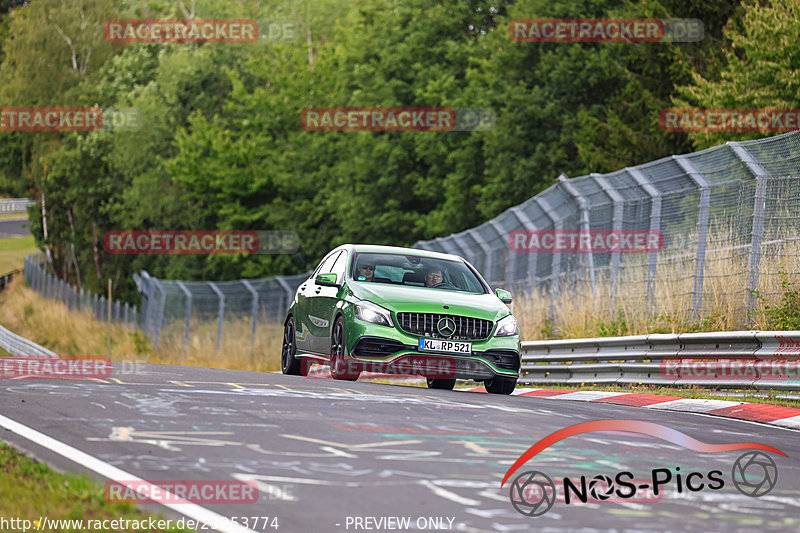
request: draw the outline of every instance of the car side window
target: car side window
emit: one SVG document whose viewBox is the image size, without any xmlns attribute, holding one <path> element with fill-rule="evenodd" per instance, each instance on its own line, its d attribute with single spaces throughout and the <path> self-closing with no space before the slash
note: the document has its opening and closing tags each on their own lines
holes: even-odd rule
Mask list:
<svg viewBox="0 0 800 533">
<path fill-rule="evenodd" d="M 329 273 L 336 259 L 341 255 L 342 251 L 338 251 L 331 254 L 321 262 L 317 269 L 314 273 L 314 276 L 324 273 Z"/>
<path fill-rule="evenodd" d="M 337 280 L 341 282 L 344 279 L 345 275 L 347 260 L 347 255 L 348 255 L 346 251 L 342 251 L 331 268 L 331 272 L 335 273 L 337 276 Z"/>
</svg>

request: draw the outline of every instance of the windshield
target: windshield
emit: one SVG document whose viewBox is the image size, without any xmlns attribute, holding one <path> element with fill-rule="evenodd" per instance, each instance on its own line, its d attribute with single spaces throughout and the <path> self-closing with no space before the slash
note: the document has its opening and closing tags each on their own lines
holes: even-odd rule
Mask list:
<svg viewBox="0 0 800 533">
<path fill-rule="evenodd" d="M 383 253 L 357 253 L 354 259 L 350 276 L 355 281 L 401 285 L 433 289 L 440 289 L 486 294 L 485 286 L 472 270 L 463 261 L 436 259 L 420 256 Z"/>
</svg>

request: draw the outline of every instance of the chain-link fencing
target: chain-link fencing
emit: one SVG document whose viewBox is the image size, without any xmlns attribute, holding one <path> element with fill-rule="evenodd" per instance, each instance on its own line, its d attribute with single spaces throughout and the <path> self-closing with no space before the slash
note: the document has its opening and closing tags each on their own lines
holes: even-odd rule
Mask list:
<svg viewBox="0 0 800 533">
<path fill-rule="evenodd" d="M 798 274 L 800 264 L 800 131 L 760 140 L 733 142 L 687 155 L 673 156 L 606 174 L 591 174 L 570 179 L 563 175 L 547 190 L 477 227 L 444 237 L 415 243 L 415 247 L 460 255 L 470 261 L 493 286 L 505 286 L 522 295 L 544 291 L 550 304 L 550 321 L 558 323 L 557 304 L 590 293 L 584 304 L 617 309 L 622 299 L 654 314 L 667 314 L 679 307 L 698 317 L 721 313 L 741 324 L 749 324 L 760 297 L 781 292 L 781 273 Z M 549 231 L 551 244 L 562 233 L 569 237 L 570 230 L 579 239 L 582 232 L 590 236 L 638 232 L 659 237 L 661 245 L 644 253 L 625 253 L 624 247 L 610 248 L 541 247 Z"/>
<path fill-rule="evenodd" d="M 259 328 L 267 324 L 281 323 L 299 285 L 308 278 L 309 273 L 293 276 L 286 276 L 219 282 L 207 282 L 168 280 L 161 280 L 150 276 L 146 271 L 134 275 L 134 280 L 142 296 L 142 317 L 141 328 L 157 348 L 163 336 L 180 337 L 184 345 L 189 342 L 191 335 L 201 329 L 207 330 L 211 324 L 215 330 L 216 346 L 219 352 L 224 334 L 248 335 L 251 347 L 255 344 Z M 242 331 L 242 320 L 247 322 L 247 332 Z"/>
<path fill-rule="evenodd" d="M 740 324 L 748 324 L 761 296 L 780 294 L 782 274 L 800 274 L 800 131 L 761 140 L 729 143 L 696 153 L 671 157 L 607 174 L 593 174 L 570 179 L 563 175 L 547 190 L 475 228 L 438 239 L 417 242 L 414 247 L 456 254 L 468 259 L 492 285 L 512 288 L 519 297 L 539 290 L 550 308 L 550 321 L 558 325 L 557 305 L 566 301 L 614 310 L 623 304 L 652 315 L 671 314 L 677 307 L 695 316 L 723 314 Z M 250 337 L 250 345 L 267 324 L 280 324 L 298 286 L 309 274 L 220 282 L 203 282 L 156 279 L 144 271 L 133 277 L 142 296 L 141 310 L 113 301 L 112 320 L 137 324 L 157 347 L 165 335 L 186 345 L 199 330 L 215 338 L 218 351 L 224 336 Z M 107 318 L 107 303 L 102 295 L 86 294 L 46 273 L 40 257 L 26 259 L 25 280 L 37 291 L 77 309 L 91 309 L 101 321 Z M 644 232 L 646 240 L 656 234 L 658 246 L 628 254 L 624 246 L 538 248 L 531 243 L 558 242 L 558 234 L 581 241 L 581 234 L 624 237 L 626 233 Z"/>
<path fill-rule="evenodd" d="M 25 258 L 23 275 L 25 281 L 28 286 L 46 298 L 60 301 L 72 311 L 90 311 L 99 321 L 108 321 L 110 311 L 111 321 L 135 327 L 141 319 L 138 308 L 125 302 L 112 298 L 110 309 L 107 297 L 75 286 L 62 280 L 48 272 L 43 254 L 39 253 L 30 255 Z"/>
</svg>

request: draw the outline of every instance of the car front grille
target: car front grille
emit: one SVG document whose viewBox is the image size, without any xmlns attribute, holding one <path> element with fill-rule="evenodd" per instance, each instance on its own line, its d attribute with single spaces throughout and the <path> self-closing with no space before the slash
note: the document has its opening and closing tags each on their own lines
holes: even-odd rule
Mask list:
<svg viewBox="0 0 800 533">
<path fill-rule="evenodd" d="M 405 332 L 415 335 L 433 338 L 445 338 L 453 340 L 477 340 L 487 338 L 491 332 L 493 325 L 492 321 L 463 316 L 429 313 L 397 312 L 398 326 Z M 455 324 L 455 331 L 452 336 L 442 335 L 438 330 L 437 325 L 442 318 L 452 318 Z"/>
</svg>

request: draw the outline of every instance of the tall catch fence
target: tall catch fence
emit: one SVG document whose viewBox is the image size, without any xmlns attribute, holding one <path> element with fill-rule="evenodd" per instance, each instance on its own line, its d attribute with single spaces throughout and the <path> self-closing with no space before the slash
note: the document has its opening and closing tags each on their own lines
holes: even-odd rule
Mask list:
<svg viewBox="0 0 800 533">
<path fill-rule="evenodd" d="M 800 131 L 761 140 L 729 143 L 696 153 L 669 157 L 607 174 L 593 174 L 570 179 L 563 175 L 549 189 L 479 226 L 446 237 L 415 243 L 414 247 L 457 254 L 468 259 L 493 286 L 504 286 L 521 293 L 540 291 L 547 295 L 552 311 L 556 301 L 578 299 L 581 294 L 612 311 L 622 302 L 658 315 L 677 305 L 698 317 L 718 311 L 720 294 L 736 304 L 720 311 L 747 325 L 758 302 L 754 290 L 766 295 L 781 293 L 779 273 L 800 274 Z M 192 336 L 201 333 L 215 336 L 218 351 L 223 338 L 237 336 L 255 346 L 257 333 L 267 325 L 281 322 L 296 290 L 309 274 L 220 282 L 197 282 L 156 279 L 144 271 L 133 277 L 143 298 L 139 311 L 114 302 L 113 320 L 137 323 L 156 346 L 167 337 L 186 345 Z M 620 250 L 537 253 L 514 247 L 514 231 L 543 232 L 611 232 L 634 231 L 660 232 L 660 250 L 643 253 L 625 253 Z M 80 309 L 89 308 L 105 321 L 107 304 L 103 296 L 83 294 L 46 273 L 40 260 L 27 259 L 24 279 L 39 292 Z"/>
<path fill-rule="evenodd" d="M 271 323 L 281 323 L 299 285 L 308 278 L 309 273 L 293 276 L 286 276 L 218 282 L 207 282 L 168 280 L 161 280 L 150 276 L 146 271 L 134 275 L 134 280 L 142 296 L 141 328 L 157 347 L 164 335 L 181 339 L 184 345 L 189 342 L 193 332 L 213 326 L 211 334 L 216 336 L 217 350 L 219 352 L 224 335 L 247 335 L 251 346 L 255 344 L 259 327 Z M 241 324 L 245 320 L 248 331 L 242 331 Z M 236 324 L 235 332 L 231 329 Z"/>
<path fill-rule="evenodd" d="M 444 237 L 415 243 L 415 247 L 460 255 L 470 261 L 493 286 L 505 286 L 526 294 L 537 290 L 547 294 L 551 303 L 589 293 L 597 303 L 616 309 L 622 298 L 658 315 L 677 303 L 698 318 L 712 312 L 731 314 L 739 324 L 748 324 L 758 303 L 756 290 L 763 295 L 780 294 L 780 271 L 796 275 L 800 270 L 800 130 L 762 140 L 729 143 L 687 155 L 673 156 L 606 174 L 592 174 L 569 179 L 563 174 L 552 187 L 477 227 Z M 545 249 L 515 246 L 514 234 L 526 229 L 528 234 L 589 233 L 644 231 L 661 235 L 661 249 L 642 253 L 626 253 L 620 250 L 541 252 Z M 722 310 L 719 306 L 720 294 L 737 303 Z"/>
<path fill-rule="evenodd" d="M 54 299 L 63 303 L 72 311 L 80 311 L 91 312 L 99 321 L 107 321 L 109 317 L 109 307 L 107 297 L 75 286 L 60 279 L 48 271 L 42 253 L 29 255 L 25 258 L 23 275 L 26 283 L 29 287 L 49 299 Z M 127 325 L 134 326 L 139 323 L 140 317 L 138 308 L 127 303 L 111 298 L 111 321 Z"/>
</svg>

